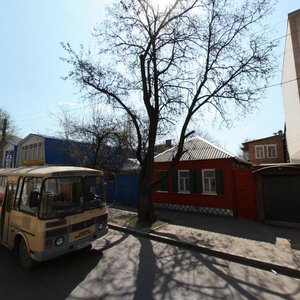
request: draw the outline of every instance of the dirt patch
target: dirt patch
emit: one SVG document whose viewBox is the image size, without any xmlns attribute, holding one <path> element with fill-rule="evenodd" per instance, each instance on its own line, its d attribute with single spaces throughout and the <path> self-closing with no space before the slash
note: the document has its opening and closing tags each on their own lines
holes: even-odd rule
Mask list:
<svg viewBox="0 0 300 300">
<path fill-rule="evenodd" d="M 110 214 L 109 223 L 124 227 L 141 231 L 146 232 L 150 232 L 158 229 L 165 226 L 167 223 L 163 221 L 159 220 L 154 223 L 150 226 L 148 225 L 140 224 L 138 221 L 138 217 L 136 213 L 129 212 L 121 213 L 120 211 L 116 212 L 115 210 L 111 209 L 110 210 L 111 216 Z"/>
</svg>

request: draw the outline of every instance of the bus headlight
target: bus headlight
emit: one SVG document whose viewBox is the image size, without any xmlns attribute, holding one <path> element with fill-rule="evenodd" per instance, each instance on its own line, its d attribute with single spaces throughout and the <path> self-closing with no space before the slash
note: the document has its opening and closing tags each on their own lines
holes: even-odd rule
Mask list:
<svg viewBox="0 0 300 300">
<path fill-rule="evenodd" d="M 57 237 L 55 241 L 55 245 L 57 246 L 61 246 L 64 242 L 64 238 L 62 237 Z"/>
</svg>

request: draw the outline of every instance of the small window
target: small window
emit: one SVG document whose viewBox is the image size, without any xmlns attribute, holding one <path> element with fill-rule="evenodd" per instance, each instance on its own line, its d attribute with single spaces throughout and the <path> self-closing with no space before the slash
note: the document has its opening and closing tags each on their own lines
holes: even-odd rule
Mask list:
<svg viewBox="0 0 300 300">
<path fill-rule="evenodd" d="M 189 171 L 178 171 L 178 191 L 181 192 L 190 192 L 190 184 Z"/>
<path fill-rule="evenodd" d="M 216 194 L 216 174 L 214 169 L 209 169 L 205 170 L 202 170 L 202 175 L 203 193 L 208 194 Z"/>
<path fill-rule="evenodd" d="M 267 154 L 268 158 L 276 158 L 277 156 L 277 152 L 276 145 L 268 145 L 267 148 Z"/>
<path fill-rule="evenodd" d="M 255 157 L 258 158 L 264 158 L 265 154 L 264 156 L 264 147 L 262 146 L 255 146 Z"/>
</svg>

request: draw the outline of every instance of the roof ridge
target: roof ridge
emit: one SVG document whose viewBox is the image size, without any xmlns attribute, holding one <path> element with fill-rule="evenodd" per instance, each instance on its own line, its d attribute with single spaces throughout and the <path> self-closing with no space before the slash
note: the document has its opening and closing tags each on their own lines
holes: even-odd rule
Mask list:
<svg viewBox="0 0 300 300">
<path fill-rule="evenodd" d="M 196 136 L 193 138 L 198 138 L 212 146 L 221 151 L 225 153 L 230 156 L 234 157 L 238 157 L 236 155 L 232 153 L 227 150 L 226 150 L 219 146 L 214 144 L 211 142 L 200 136 Z"/>
<path fill-rule="evenodd" d="M 180 160 L 184 161 L 197 160 L 201 160 L 222 159 L 231 158 L 239 160 L 244 163 L 248 163 L 247 161 L 242 159 L 238 157 L 232 153 L 216 145 L 202 137 L 197 135 L 188 140 L 184 142 L 184 147 L 186 151 L 182 156 Z M 171 161 L 173 154 L 177 150 L 178 145 L 177 145 L 155 156 L 155 161 L 160 162 L 167 161 Z M 196 144 L 197 141 L 203 144 Z"/>
</svg>

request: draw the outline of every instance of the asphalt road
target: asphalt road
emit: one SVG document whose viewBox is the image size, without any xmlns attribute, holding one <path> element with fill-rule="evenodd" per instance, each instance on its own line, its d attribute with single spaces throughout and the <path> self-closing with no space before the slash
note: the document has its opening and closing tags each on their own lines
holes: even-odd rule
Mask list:
<svg viewBox="0 0 300 300">
<path fill-rule="evenodd" d="M 66 299 L 71 292 L 88 274 L 99 262 L 103 256 L 101 252 L 91 251 L 85 249 L 60 257 L 56 259 L 38 264 L 34 269 L 28 271 L 22 268 L 15 253 L 0 245 L 0 299 L 7 300 L 35 300 Z"/>
<path fill-rule="evenodd" d="M 0 246 L 0 299 L 28 299 L 32 300 L 39 299 L 45 300 L 50 299 L 139 299 L 145 300 L 152 299 L 269 299 L 300 299 L 300 280 L 225 261 L 194 252 L 142 238 L 128 235 L 110 230 L 109 234 L 103 239 L 99 240 L 93 245 L 103 251 L 90 251 L 84 250 L 38 265 L 34 270 L 28 271 L 22 269 L 13 253 Z"/>
</svg>

